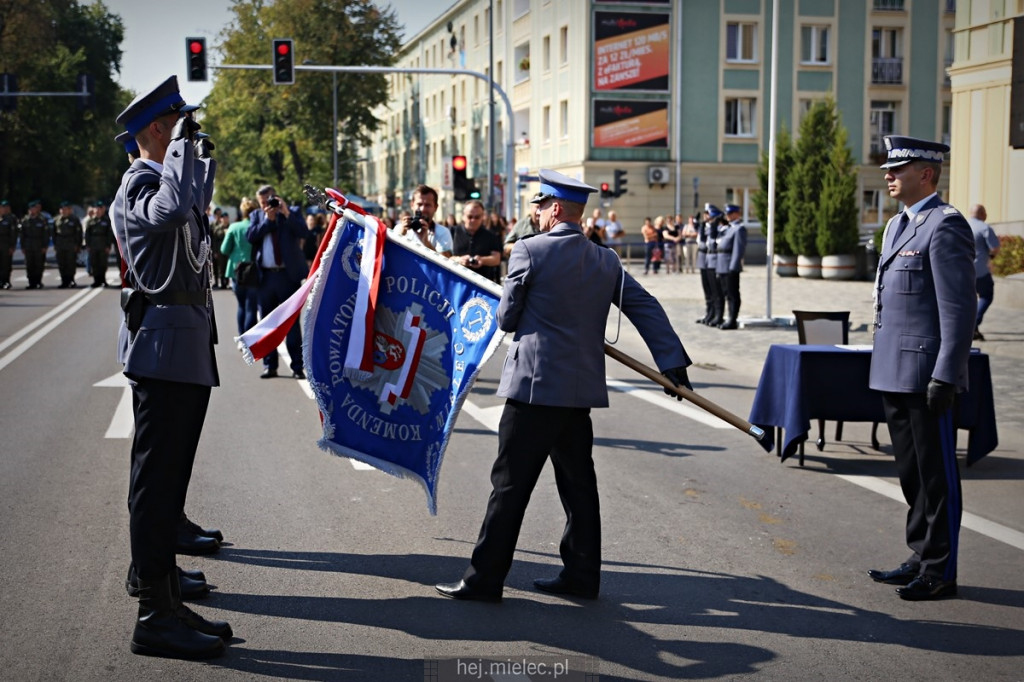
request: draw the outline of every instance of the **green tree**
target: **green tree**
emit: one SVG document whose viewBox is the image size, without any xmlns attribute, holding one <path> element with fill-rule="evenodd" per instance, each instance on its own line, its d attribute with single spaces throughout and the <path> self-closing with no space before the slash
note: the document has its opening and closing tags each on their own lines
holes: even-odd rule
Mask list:
<svg viewBox="0 0 1024 682">
<path fill-rule="evenodd" d="M 848 132 L 837 115 L 833 146 L 828 164 L 822 170 L 822 190 L 819 204 L 816 246 L 821 255 L 833 255 L 852 254 L 859 240 L 859 211 L 857 199 L 857 174 L 853 155 L 848 145 Z"/>
<path fill-rule="evenodd" d="M 819 256 L 815 240 L 819 223 L 818 214 L 823 177 L 822 170 L 829 162 L 829 157 L 832 150 L 837 115 L 833 99 L 827 98 L 814 103 L 800 124 L 799 137 L 794 148 L 794 165 L 789 175 L 786 196 L 788 207 L 787 222 L 784 228 L 787 242 L 795 254 L 807 256 Z"/>
<path fill-rule="evenodd" d="M 333 134 L 332 73 L 297 72 L 294 85 L 274 86 L 271 71 L 217 70 L 211 95 L 206 99 L 202 124 L 218 145 L 217 201 L 222 204 L 236 204 L 243 196 L 252 195 L 258 184 L 272 183 L 280 194 L 299 200 L 304 183 L 330 185 L 333 173 Z M 233 4 L 234 20 L 219 38 L 224 63 L 266 64 L 270 58 L 272 38 L 289 37 L 294 39 L 296 66 L 305 62 L 321 65 L 391 65 L 400 42 L 400 27 L 392 9 L 381 9 L 371 0 L 279 0 L 271 2 L 258 1 Z M 369 136 L 380 124 L 372 110 L 390 100 L 387 77 L 377 74 L 338 73 L 338 120 L 343 149 L 352 149 L 351 141 L 369 144 Z M 348 153 L 338 158 L 341 190 L 354 184 L 355 159 Z"/>
<path fill-rule="evenodd" d="M 0 71 L 16 74 L 21 92 L 69 92 L 77 90 L 78 73 L 89 73 L 95 84 L 95 108 L 82 110 L 76 97 L 17 97 L 17 110 L 0 114 L 0 192 L 20 211 L 28 199 L 41 198 L 47 210 L 53 210 L 59 200 L 81 201 L 98 198 L 110 199 L 125 165 L 124 154 L 111 140 L 118 131 L 113 119 L 131 98 L 112 79 L 120 67 L 123 25 L 119 17 L 111 13 L 101 1 L 87 6 L 71 0 L 11 0 L 0 3 Z"/>
<path fill-rule="evenodd" d="M 792 137 L 784 124 L 779 130 L 776 144 L 775 167 L 775 202 L 774 209 L 775 217 L 774 226 L 773 253 L 781 255 L 794 255 L 785 236 L 785 226 L 788 221 L 788 213 L 787 194 L 784 189 L 788 184 L 794 160 Z M 767 150 L 762 153 L 757 173 L 760 189 L 753 197 L 755 214 L 760 222 L 762 233 L 767 237 L 768 229 L 768 189 L 769 155 Z"/>
</svg>

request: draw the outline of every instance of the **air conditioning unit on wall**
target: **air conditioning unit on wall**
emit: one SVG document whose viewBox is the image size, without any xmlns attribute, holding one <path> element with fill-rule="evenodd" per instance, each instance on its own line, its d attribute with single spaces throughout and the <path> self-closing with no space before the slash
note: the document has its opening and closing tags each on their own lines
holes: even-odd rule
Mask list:
<svg viewBox="0 0 1024 682">
<path fill-rule="evenodd" d="M 670 174 L 670 170 L 669 166 L 661 165 L 656 166 L 648 166 L 648 184 L 653 185 L 657 184 L 663 186 L 669 182 Z"/>
</svg>

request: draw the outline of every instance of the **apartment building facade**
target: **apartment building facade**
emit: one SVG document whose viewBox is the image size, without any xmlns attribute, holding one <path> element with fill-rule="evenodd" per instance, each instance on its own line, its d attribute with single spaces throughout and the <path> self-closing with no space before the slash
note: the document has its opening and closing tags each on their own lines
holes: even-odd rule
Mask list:
<svg viewBox="0 0 1024 682">
<path fill-rule="evenodd" d="M 511 118 L 500 101 L 496 111 L 495 174 L 504 174 L 507 134 L 514 139 L 514 179 L 497 179 L 514 193 L 513 212 L 517 215 L 537 186 L 528 180 L 540 168 L 553 168 L 596 186 L 613 182 L 615 170 L 626 170 L 626 194 L 601 200 L 606 209 L 614 207 L 627 230 L 637 234 L 645 216 L 691 212 L 704 202 L 740 204 L 753 221 L 752 194 L 757 190 L 756 167 L 769 141 L 773 0 L 662 0 L 606 2 L 595 0 L 461 0 L 403 45 L 397 65 L 409 68 L 464 68 L 490 75 L 492 46 L 495 79 L 511 100 Z M 859 169 L 864 233 L 869 233 L 898 208 L 887 196 L 878 163 L 884 154 L 882 136 L 893 133 L 948 140 L 951 120 L 951 90 L 946 71 L 952 61 L 955 6 L 951 0 L 779 0 L 776 121 L 794 131 L 812 102 L 832 94 L 839 107 Z M 383 203 L 406 205 L 410 191 L 421 181 L 440 188 L 446 180 L 445 159 L 455 154 L 464 154 L 486 198 L 489 172 L 489 102 L 486 81 L 467 76 L 401 74 L 390 77 L 391 103 L 377 113 L 386 124 L 360 162 L 361 191 Z M 451 192 L 442 191 L 442 208 L 453 210 Z"/>
</svg>

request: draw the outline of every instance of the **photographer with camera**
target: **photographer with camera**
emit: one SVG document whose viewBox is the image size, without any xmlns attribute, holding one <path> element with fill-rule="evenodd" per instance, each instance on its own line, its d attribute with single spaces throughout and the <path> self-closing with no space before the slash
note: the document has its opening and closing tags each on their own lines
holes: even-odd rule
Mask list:
<svg viewBox="0 0 1024 682">
<path fill-rule="evenodd" d="M 486 209 L 480 201 L 473 200 L 466 203 L 463 210 L 463 225 L 456 226 L 453 231 L 453 254 L 452 259 L 462 265 L 495 282 L 499 282 L 502 245 L 502 240 L 496 233 L 482 227 Z"/>
<path fill-rule="evenodd" d="M 299 288 L 308 271 L 301 241 L 312 237 L 303 220 L 297 211 L 290 210 L 286 202 L 278 196 L 272 186 L 264 185 L 258 189 L 257 196 L 260 207 L 250 214 L 250 225 L 245 236 L 253 248 L 253 259 L 259 266 L 259 292 L 258 296 L 260 313 L 265 316 L 287 299 Z M 303 364 L 301 340 L 301 325 L 293 324 L 287 335 L 286 345 L 291 361 L 292 378 L 305 379 Z M 278 376 L 278 353 L 276 349 L 263 358 L 264 368 L 261 378 L 266 379 Z"/>
<path fill-rule="evenodd" d="M 402 235 L 414 240 L 418 239 L 423 245 L 436 251 L 445 257 L 451 257 L 453 249 L 452 235 L 448 228 L 443 225 L 435 223 L 433 219 L 438 207 L 438 195 L 434 189 L 426 185 L 420 185 L 413 193 L 413 208 L 415 213 L 411 216 L 405 214 L 395 228 Z"/>
</svg>

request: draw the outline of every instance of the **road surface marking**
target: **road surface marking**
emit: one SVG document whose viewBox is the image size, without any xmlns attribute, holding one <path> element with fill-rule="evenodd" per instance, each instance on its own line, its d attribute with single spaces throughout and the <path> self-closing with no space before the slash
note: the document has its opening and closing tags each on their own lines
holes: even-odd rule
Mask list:
<svg viewBox="0 0 1024 682">
<path fill-rule="evenodd" d="M 50 317 L 55 317 L 0 359 L 0 371 L 33 346 L 50 332 L 87 304 L 103 290 L 99 288 L 88 289 L 76 294 L 40 318 L 21 329 L 0 345 L 0 352 L 22 337 L 29 333 L 43 321 Z"/>
<path fill-rule="evenodd" d="M 134 419 L 131 388 L 128 379 L 120 372 L 92 385 L 96 387 L 115 388 L 122 388 L 122 394 L 105 435 L 106 439 L 126 439 L 131 437 L 134 429 Z"/>
</svg>

